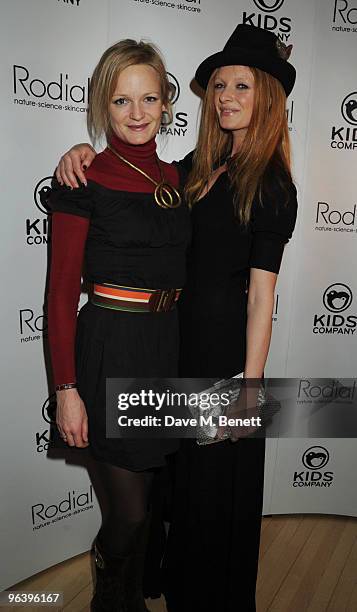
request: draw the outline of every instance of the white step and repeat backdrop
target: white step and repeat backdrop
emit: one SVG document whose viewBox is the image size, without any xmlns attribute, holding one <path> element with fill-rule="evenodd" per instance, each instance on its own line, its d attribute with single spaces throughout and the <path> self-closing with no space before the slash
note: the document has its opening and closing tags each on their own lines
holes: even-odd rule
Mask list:
<svg viewBox="0 0 357 612">
<path fill-rule="evenodd" d="M 293 147 L 294 173 L 299 192 L 299 223 L 293 240 L 287 249 L 277 288 L 272 346 L 266 375 L 273 377 L 354 377 L 357 358 L 357 279 L 355 269 L 357 237 L 356 199 L 357 115 L 357 0 L 127 0 L 13 0 L 2 5 L 0 88 L 1 103 L 2 241 L 2 364 L 0 545 L 5 563 L 1 570 L 0 589 L 89 548 L 100 522 L 100 513 L 82 456 L 74 452 L 65 457 L 48 453 L 50 428 L 54 408 L 52 390 L 48 380 L 45 303 L 49 226 L 44 196 L 59 155 L 75 142 L 88 140 L 85 124 L 89 74 L 102 52 L 112 42 L 127 37 L 153 40 L 164 52 L 171 77 L 177 86 L 174 123 L 161 131 L 159 146 L 163 159 L 180 158 L 195 146 L 199 100 L 189 87 L 196 67 L 204 57 L 222 47 L 238 22 L 245 22 L 275 31 L 282 41 L 294 44 L 292 59 L 298 70 L 297 84 L 286 107 Z M 357 516 L 357 494 L 352 482 L 357 456 L 355 440 L 294 439 L 268 442 L 264 513 L 323 512 Z M 310 448 L 325 455 L 318 469 L 309 462 Z M 330 298 L 340 292 L 340 301 Z"/>
</svg>

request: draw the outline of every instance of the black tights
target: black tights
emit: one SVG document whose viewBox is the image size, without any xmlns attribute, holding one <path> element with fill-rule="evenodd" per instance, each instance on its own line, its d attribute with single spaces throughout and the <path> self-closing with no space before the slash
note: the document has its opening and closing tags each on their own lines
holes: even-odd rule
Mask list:
<svg viewBox="0 0 357 612">
<path fill-rule="evenodd" d="M 103 521 L 98 536 L 99 543 L 107 554 L 122 557 L 134 552 L 136 537 L 148 515 L 154 472 L 149 470 L 137 472 L 132 471 L 106 463 L 95 461 L 91 475 L 92 480 L 102 511 Z"/>
</svg>

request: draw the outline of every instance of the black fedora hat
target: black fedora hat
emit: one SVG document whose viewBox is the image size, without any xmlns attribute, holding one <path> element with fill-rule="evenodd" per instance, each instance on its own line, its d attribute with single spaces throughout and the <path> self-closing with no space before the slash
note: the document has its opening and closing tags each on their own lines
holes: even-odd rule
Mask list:
<svg viewBox="0 0 357 612">
<path fill-rule="evenodd" d="M 241 65 L 258 68 L 270 74 L 280 81 L 288 97 L 295 83 L 296 73 L 295 68 L 287 61 L 293 45 L 286 46 L 273 32 L 247 24 L 239 24 L 225 45 L 223 50 L 210 56 L 201 63 L 196 72 L 195 78 L 199 85 L 205 89 L 214 70 L 219 67 L 231 65 Z"/>
</svg>

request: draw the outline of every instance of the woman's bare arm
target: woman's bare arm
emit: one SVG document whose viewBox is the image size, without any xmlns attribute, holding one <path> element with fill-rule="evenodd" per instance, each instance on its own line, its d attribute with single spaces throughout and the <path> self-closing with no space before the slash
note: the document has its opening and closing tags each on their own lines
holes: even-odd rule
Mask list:
<svg viewBox="0 0 357 612">
<path fill-rule="evenodd" d="M 69 187 L 74 188 L 78 188 L 80 183 L 87 185 L 86 177 L 84 172 L 91 164 L 96 155 L 95 149 L 89 143 L 81 143 L 74 146 L 61 157 L 56 170 L 56 178 L 61 185 L 65 184 Z"/>
<path fill-rule="evenodd" d="M 272 329 L 272 316 L 274 304 L 274 292 L 277 279 L 277 274 L 260 269 L 252 268 L 250 272 L 250 280 L 248 296 L 248 317 L 246 334 L 247 346 L 245 368 L 244 370 L 246 378 L 260 378 L 262 377 L 268 354 L 270 344 Z"/>
</svg>

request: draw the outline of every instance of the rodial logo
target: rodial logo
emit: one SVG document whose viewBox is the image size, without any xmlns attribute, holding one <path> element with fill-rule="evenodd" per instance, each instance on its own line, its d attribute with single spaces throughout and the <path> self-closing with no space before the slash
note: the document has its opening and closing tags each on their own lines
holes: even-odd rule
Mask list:
<svg viewBox="0 0 357 612">
<path fill-rule="evenodd" d="M 188 113 L 180 111 L 176 112 L 175 106 L 174 106 L 173 111 L 173 122 L 168 124 L 165 120 L 165 113 L 160 129 L 160 134 L 164 134 L 172 136 L 185 136 L 187 132 L 188 122 Z M 179 82 L 175 75 L 169 72 L 167 73 L 172 90 L 172 96 L 171 103 L 174 105 L 177 103 L 180 97 L 181 90 Z"/>
<path fill-rule="evenodd" d="M 353 207 L 340 210 L 333 205 L 326 202 L 318 202 L 316 207 L 315 230 L 325 232 L 330 232 L 357 233 L 356 220 L 356 203 Z"/>
<path fill-rule="evenodd" d="M 200 13 L 202 12 L 201 7 L 201 0 L 183 0 L 183 2 L 178 2 L 177 4 L 172 0 L 165 1 L 159 0 L 131 0 L 138 4 L 147 5 L 152 5 L 158 7 L 162 7 L 166 12 L 166 9 L 174 9 L 186 12 L 189 14 Z M 202 5 L 204 1 L 202 0 Z"/>
<path fill-rule="evenodd" d="M 314 315 L 312 332 L 318 334 L 348 335 L 353 336 L 356 330 L 357 322 L 357 316 L 353 314 L 344 314 L 351 306 L 353 302 L 353 293 L 349 286 L 343 283 L 334 283 L 326 288 L 322 297 L 322 302 L 326 312 L 320 313 Z"/>
<path fill-rule="evenodd" d="M 183 1 L 187 4 L 179 3 L 176 6 L 177 10 L 182 10 L 190 13 L 200 13 L 201 11 L 200 4 L 201 6 L 201 0 L 185 0 Z M 164 7 L 166 3 L 158 2 L 154 0 L 151 0 L 152 4 L 160 5 L 164 5 Z M 199 5 L 198 7 L 194 6 L 192 5 Z M 174 3 L 173 6 L 175 6 Z"/>
<path fill-rule="evenodd" d="M 357 150 L 357 92 L 354 91 L 346 95 L 342 101 L 341 106 L 341 114 L 343 119 L 347 125 L 341 126 L 333 126 L 331 132 L 331 141 L 330 145 L 332 149 Z"/>
<path fill-rule="evenodd" d="M 69 490 L 53 503 L 48 504 L 48 501 L 41 500 L 31 506 L 31 511 L 32 527 L 34 531 L 50 525 L 67 518 L 77 515 L 82 512 L 93 509 L 93 488 L 90 484 L 89 487 L 81 491 Z"/>
<path fill-rule="evenodd" d="M 294 473 L 292 487 L 322 487 L 329 488 L 333 483 L 334 473 L 331 471 L 322 471 L 330 461 L 330 456 L 329 452 L 325 447 L 319 446 L 312 446 L 304 451 L 301 461 L 306 470 L 296 471 Z"/>
<path fill-rule="evenodd" d="M 26 219 L 26 243 L 29 245 L 41 245 L 49 243 L 49 234 L 50 228 L 48 215 L 50 214 L 50 209 L 48 204 L 48 200 L 51 192 L 51 185 L 52 177 L 48 176 L 47 177 L 40 179 L 37 183 L 34 189 L 34 201 L 36 208 L 46 217 L 31 219 Z"/>
<path fill-rule="evenodd" d="M 357 0 L 334 0 L 333 7 L 333 21 L 332 30 L 340 32 L 357 32 Z"/>
<path fill-rule="evenodd" d="M 267 30 L 274 31 L 280 39 L 285 42 L 289 40 L 291 33 L 291 17 L 276 15 L 276 12 L 283 7 L 284 0 L 253 0 L 254 7 L 252 6 L 254 12 L 244 11 L 242 15 L 242 23 L 251 25 L 263 28 Z M 258 12 L 254 9 L 258 9 Z"/>
<path fill-rule="evenodd" d="M 34 311 L 32 308 L 23 308 L 19 310 L 19 324 L 20 342 L 25 344 L 34 341 L 42 340 L 40 339 L 47 334 L 47 315 L 43 312 L 39 313 Z"/>
<path fill-rule="evenodd" d="M 350 404 L 353 402 L 356 392 L 356 381 L 355 379 L 351 385 L 344 385 L 339 381 L 334 379 L 330 380 L 323 384 L 319 381 L 307 379 L 300 379 L 299 384 L 297 398 L 297 404 L 323 404 L 325 405 L 332 401 L 336 404 Z"/>
<path fill-rule="evenodd" d="M 87 112 L 90 84 L 90 79 L 88 78 L 85 84 L 78 84 L 73 82 L 69 74 L 61 72 L 53 78 L 47 79 L 42 75 L 34 74 L 30 67 L 22 65 L 13 65 L 12 69 L 13 75 L 13 92 L 14 96 L 13 103 L 18 106 L 23 106 L 37 108 L 41 110 L 55 110 L 77 112 Z"/>
</svg>

